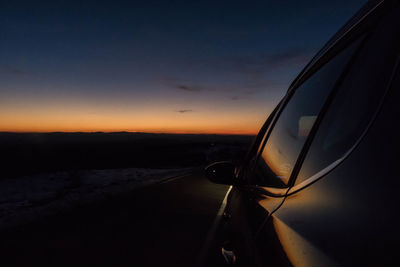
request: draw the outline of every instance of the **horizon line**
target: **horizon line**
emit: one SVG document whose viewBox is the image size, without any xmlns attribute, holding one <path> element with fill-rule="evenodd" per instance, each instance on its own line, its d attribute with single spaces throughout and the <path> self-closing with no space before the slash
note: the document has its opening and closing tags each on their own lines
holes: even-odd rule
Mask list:
<svg viewBox="0 0 400 267">
<path fill-rule="evenodd" d="M 119 133 L 140 134 L 161 134 L 182 135 L 233 135 L 254 136 L 258 134 L 256 133 L 222 133 L 224 132 L 216 133 L 192 132 L 152 132 L 132 131 L 0 131 L 0 135 L 2 133 L 24 134 L 41 134 L 62 133 L 85 133 L 89 134 L 100 133 Z"/>
</svg>

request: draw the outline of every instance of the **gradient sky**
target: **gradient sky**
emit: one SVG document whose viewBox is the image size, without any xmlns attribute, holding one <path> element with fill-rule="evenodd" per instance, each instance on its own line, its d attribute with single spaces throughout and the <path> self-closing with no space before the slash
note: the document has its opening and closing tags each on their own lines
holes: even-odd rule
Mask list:
<svg viewBox="0 0 400 267">
<path fill-rule="evenodd" d="M 205 133 L 256 133 L 274 106 L 284 94 L 289 84 L 306 63 L 340 26 L 366 2 L 359 0 L 319 1 L 213 1 L 30 1 L 0 1 L 0 131 L 129 131 Z"/>
</svg>

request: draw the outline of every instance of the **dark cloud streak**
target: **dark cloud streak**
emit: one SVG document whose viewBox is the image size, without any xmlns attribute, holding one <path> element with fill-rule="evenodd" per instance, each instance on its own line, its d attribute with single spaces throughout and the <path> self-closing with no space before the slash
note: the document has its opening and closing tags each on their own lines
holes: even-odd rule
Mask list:
<svg viewBox="0 0 400 267">
<path fill-rule="evenodd" d="M 198 66 L 207 70 L 212 70 L 221 77 L 226 77 L 226 72 L 231 73 L 227 76 L 235 75 L 231 82 L 221 82 L 217 80 L 210 84 L 205 84 L 199 81 L 181 78 L 170 77 L 161 79 L 162 83 L 175 90 L 193 93 L 202 92 L 224 92 L 231 91 L 234 95 L 231 100 L 238 100 L 240 95 L 251 95 L 256 94 L 265 90 L 282 90 L 287 86 L 286 81 L 281 78 L 277 78 L 276 73 L 288 73 L 293 72 L 298 73 L 301 69 L 311 58 L 314 53 L 314 49 L 301 47 L 293 47 L 276 53 L 241 56 L 235 56 L 228 58 L 216 58 L 200 62 L 190 62 L 190 68 Z"/>
<path fill-rule="evenodd" d="M 202 91 L 205 89 L 201 86 L 197 85 L 198 82 L 196 81 L 189 80 L 185 79 L 181 79 L 172 77 L 163 77 L 165 78 L 158 79 L 162 84 L 167 86 L 176 90 L 188 92 L 197 92 Z"/>
<path fill-rule="evenodd" d="M 176 88 L 184 91 L 191 92 L 195 92 L 202 91 L 202 88 L 197 86 L 183 85 L 182 83 L 181 85 L 177 85 Z"/>
<path fill-rule="evenodd" d="M 264 75 L 264 74 L 278 69 L 283 70 L 287 68 L 296 67 L 300 67 L 306 64 L 311 58 L 314 53 L 311 49 L 302 48 L 295 47 L 286 50 L 275 54 L 266 54 L 262 55 L 246 56 L 238 57 L 226 60 L 228 65 L 229 63 L 232 70 L 243 74 L 252 76 L 256 78 L 260 75 Z"/>
<path fill-rule="evenodd" d="M 20 75 L 24 75 L 28 73 L 20 69 L 7 65 L 0 65 L 0 75 L 1 73 L 4 74 Z"/>
<path fill-rule="evenodd" d="M 187 113 L 192 112 L 194 111 L 190 109 L 183 109 L 181 110 L 177 110 L 176 112 L 181 113 L 184 114 L 182 113 Z"/>
</svg>

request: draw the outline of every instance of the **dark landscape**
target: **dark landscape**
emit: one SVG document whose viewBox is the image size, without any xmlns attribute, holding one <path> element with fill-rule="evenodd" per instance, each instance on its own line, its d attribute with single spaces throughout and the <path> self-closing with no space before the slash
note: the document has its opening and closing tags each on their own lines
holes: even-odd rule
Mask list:
<svg viewBox="0 0 400 267">
<path fill-rule="evenodd" d="M 202 169 L 209 163 L 222 160 L 231 160 L 238 162 L 243 159 L 254 137 L 250 136 L 219 135 L 167 134 L 132 133 L 125 132 L 110 133 L 4 133 L 0 134 L 0 145 L 2 152 L 2 172 L 0 176 L 0 266 L 70 266 L 75 264 L 89 266 L 180 266 L 203 265 L 212 244 L 206 242 L 209 233 L 228 186 L 212 184 L 205 178 Z"/>
<path fill-rule="evenodd" d="M 47 172 L 60 171 L 71 171 L 87 169 L 145 168 L 159 169 L 197 167 L 203 166 L 211 162 L 222 160 L 239 160 L 244 157 L 254 137 L 245 135 L 212 135 L 176 134 L 130 133 L 126 132 L 106 133 L 99 132 L 91 133 L 3 133 L 0 136 L 2 171 L 0 175 L 0 179 Z"/>
<path fill-rule="evenodd" d="M 32 222 L 14 226 L 0 231 L 0 266 L 185 266 L 213 266 L 206 264 L 214 243 L 206 243 L 218 211 L 229 186 L 214 184 L 207 180 L 201 172 L 194 172 L 185 176 L 162 183 L 140 188 L 123 194 L 113 195 L 85 204 L 77 205 L 72 209 L 63 210 L 51 215 L 36 220 Z M 223 260 L 219 254 L 217 262 Z"/>
</svg>

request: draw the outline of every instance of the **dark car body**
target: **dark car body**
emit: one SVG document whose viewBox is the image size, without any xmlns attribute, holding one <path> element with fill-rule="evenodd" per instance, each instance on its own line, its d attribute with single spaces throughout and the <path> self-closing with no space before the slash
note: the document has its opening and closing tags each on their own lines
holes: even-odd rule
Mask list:
<svg viewBox="0 0 400 267">
<path fill-rule="evenodd" d="M 285 96 L 266 121 L 256 138 L 244 163 L 229 177 L 229 166 L 225 163 L 215 164 L 207 168 L 207 175 L 214 182 L 234 185 L 229 194 L 221 229 L 223 236 L 220 246 L 226 259 L 232 263 L 244 266 L 385 266 L 400 265 L 397 255 L 400 251 L 400 125 L 400 70 L 399 66 L 400 44 L 400 6 L 398 1 L 369 1 L 331 39 L 317 54 L 292 83 Z"/>
</svg>

